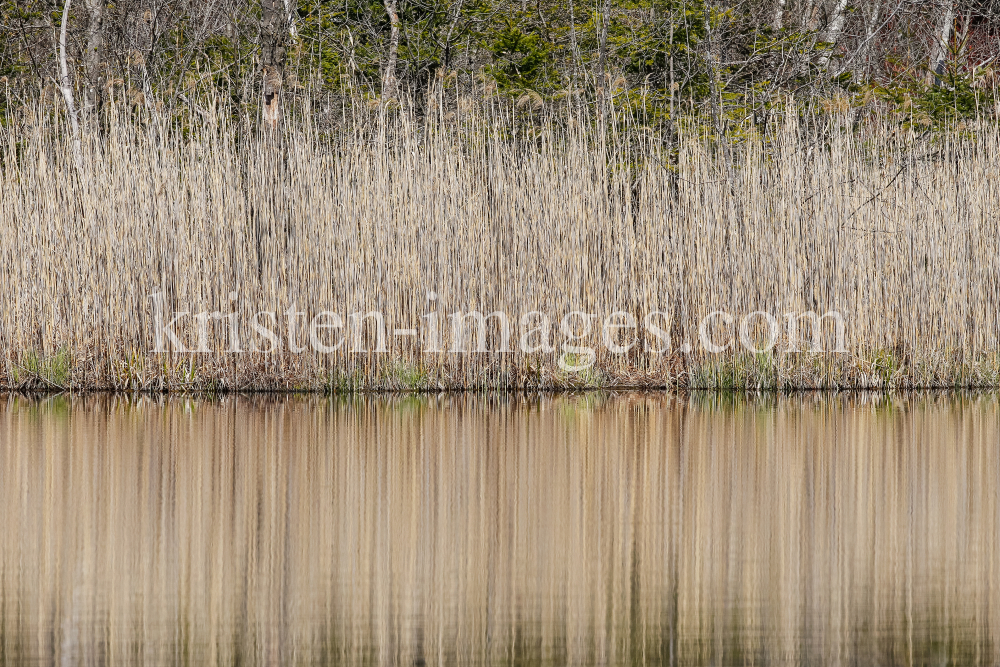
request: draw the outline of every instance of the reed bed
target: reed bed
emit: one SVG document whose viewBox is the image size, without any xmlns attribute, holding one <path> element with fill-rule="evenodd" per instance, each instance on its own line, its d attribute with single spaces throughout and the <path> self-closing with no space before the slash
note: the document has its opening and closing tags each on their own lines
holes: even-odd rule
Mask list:
<svg viewBox="0 0 1000 667">
<path fill-rule="evenodd" d="M 280 136 L 263 135 L 205 114 L 171 130 L 118 113 L 112 103 L 104 126 L 83 128 L 79 166 L 57 110 L 40 105 L 17 112 L 0 130 L 2 169 L 0 176 L 0 383 L 8 388 L 282 390 L 521 388 L 636 385 L 764 388 L 994 386 L 1000 383 L 1000 237 L 1000 127 L 989 122 L 930 137 L 881 120 L 858 130 L 818 129 L 792 114 L 769 134 L 725 143 L 692 128 L 667 145 L 640 128 L 612 129 L 580 118 L 525 120 L 518 111 L 475 109 L 423 124 L 402 112 L 379 124 L 352 123 L 323 135 L 308 120 L 289 120 Z M 255 312 L 297 310 L 297 341 L 308 341 L 307 322 L 318 312 L 382 312 L 389 332 L 385 352 L 317 351 L 227 352 L 226 330 L 213 324 L 207 353 L 155 353 L 157 293 L 165 311 L 234 313 L 246 333 Z M 478 353 L 429 352 L 421 339 L 392 335 L 395 328 L 417 327 L 429 313 L 446 314 L 471 311 L 508 313 L 515 327 L 522 313 L 541 310 L 552 318 L 552 352 L 494 351 Z M 715 355 L 699 346 L 699 322 L 717 309 L 734 314 L 839 311 L 847 323 L 846 352 L 835 352 L 827 329 L 822 353 L 787 335 L 769 352 L 747 352 L 738 345 Z M 672 347 L 661 354 L 643 331 L 628 354 L 612 354 L 601 345 L 599 325 L 587 340 L 597 351 L 595 365 L 584 371 L 563 370 L 559 319 L 572 310 L 597 314 L 662 312 Z M 174 327 L 182 341 L 197 340 L 191 316 Z M 712 340 L 725 340 L 728 332 L 716 321 Z M 762 319 L 748 333 L 760 342 Z"/>
<path fill-rule="evenodd" d="M 0 663 L 7 664 L 706 664 L 996 664 L 1000 656 L 1000 458 L 997 396 L 846 394 L 830 397 L 806 393 L 747 400 L 740 394 L 651 393 L 616 397 L 598 394 L 506 398 L 463 395 L 351 398 L 233 396 L 209 402 L 179 396 L 6 398 L 0 403 L 0 522 L 15 538 L 0 541 Z"/>
</svg>

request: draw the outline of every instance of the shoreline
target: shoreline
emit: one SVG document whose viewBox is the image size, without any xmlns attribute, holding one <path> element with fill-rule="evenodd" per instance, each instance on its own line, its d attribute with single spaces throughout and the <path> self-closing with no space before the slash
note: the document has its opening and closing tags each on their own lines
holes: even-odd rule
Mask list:
<svg viewBox="0 0 1000 667">
<path fill-rule="evenodd" d="M 918 382 L 912 367 L 895 367 L 891 373 L 876 368 L 865 374 L 856 364 L 841 366 L 839 375 L 815 376 L 803 382 L 801 374 L 785 367 L 780 375 L 760 375 L 762 369 L 740 365 L 741 359 L 728 359 L 718 363 L 695 363 L 677 375 L 629 372 L 597 365 L 585 375 L 562 372 L 553 364 L 543 370 L 534 382 L 502 382 L 498 376 L 475 383 L 456 382 L 441 374 L 442 367 L 424 368 L 391 362 L 377 367 L 376 375 L 362 376 L 356 370 L 346 373 L 318 368 L 304 374 L 301 369 L 286 376 L 272 375 L 251 380 L 215 371 L 200 378 L 197 368 L 194 376 L 183 382 L 155 375 L 139 380 L 138 375 L 117 384 L 92 382 L 84 378 L 69 380 L 75 373 L 68 369 L 65 376 L 54 378 L 38 372 L 11 373 L 9 361 L 5 381 L 0 377 L 0 391 L 19 393 L 138 393 L 153 394 L 274 394 L 363 395 L 459 393 L 562 393 L 612 391 L 775 393 L 780 394 L 808 393 L 942 391 L 1000 391 L 1000 371 L 993 360 L 938 376 L 934 381 Z M 511 374 L 525 376 L 523 367 Z"/>
</svg>

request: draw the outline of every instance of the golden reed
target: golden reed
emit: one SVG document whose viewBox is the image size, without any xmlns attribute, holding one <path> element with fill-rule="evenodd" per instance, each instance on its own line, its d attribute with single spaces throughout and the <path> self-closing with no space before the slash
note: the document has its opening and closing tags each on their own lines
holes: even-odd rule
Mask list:
<svg viewBox="0 0 1000 667">
<path fill-rule="evenodd" d="M 927 138 L 876 119 L 862 132 L 810 130 L 791 115 L 772 134 L 726 145 L 683 131 L 673 154 L 639 128 L 600 131 L 590 123 L 518 123 L 498 110 L 422 125 L 403 114 L 384 124 L 355 125 L 321 137 L 309 121 L 290 121 L 279 139 L 241 130 L 206 115 L 175 131 L 118 117 L 112 105 L 104 130 L 83 129 L 81 167 L 77 168 L 57 110 L 37 105 L 12 114 L 0 131 L 0 383 L 9 388 L 224 389 L 494 388 L 627 385 L 755 388 L 997 386 L 999 380 L 1000 130 L 994 122 Z M 162 294 L 167 311 L 234 313 L 245 324 L 259 311 L 352 312 L 380 311 L 393 326 L 413 327 L 426 313 L 467 311 L 546 312 L 555 322 L 568 311 L 666 313 L 673 351 L 660 355 L 638 346 L 623 355 L 599 349 L 595 366 L 582 374 L 560 370 L 555 353 L 427 354 L 413 338 L 388 336 L 386 353 L 226 353 L 224 340 L 212 339 L 213 354 L 155 354 L 154 294 Z M 700 320 L 717 309 L 742 317 L 759 310 L 774 314 L 837 311 L 846 319 L 847 353 L 815 352 L 800 340 L 783 339 L 768 353 L 748 353 L 739 345 L 715 355 L 698 346 Z M 760 318 L 748 334 L 761 341 Z M 191 340 L 191 320 L 177 329 Z"/>
<path fill-rule="evenodd" d="M 9 537 L 0 541 L 0 664 L 686 664 L 996 664 L 1000 655 L 1000 432 L 997 395 L 799 394 L 748 400 L 741 394 L 654 393 L 529 398 L 463 394 L 375 398 L 234 396 L 207 402 L 180 396 L 11 398 L 0 399 L 0 522 Z"/>
</svg>

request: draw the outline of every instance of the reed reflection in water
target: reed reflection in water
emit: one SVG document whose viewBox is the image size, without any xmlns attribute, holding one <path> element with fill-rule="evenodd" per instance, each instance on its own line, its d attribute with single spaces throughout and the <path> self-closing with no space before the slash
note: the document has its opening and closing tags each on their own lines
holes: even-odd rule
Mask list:
<svg viewBox="0 0 1000 667">
<path fill-rule="evenodd" d="M 4 398 L 0 405 L 0 661 L 4 664 L 495 664 L 996 664 L 1000 658 L 1000 408 L 996 395 L 941 394 L 765 397 L 641 394 L 498 398 L 457 395 L 343 399 L 301 398 Z"/>
</svg>

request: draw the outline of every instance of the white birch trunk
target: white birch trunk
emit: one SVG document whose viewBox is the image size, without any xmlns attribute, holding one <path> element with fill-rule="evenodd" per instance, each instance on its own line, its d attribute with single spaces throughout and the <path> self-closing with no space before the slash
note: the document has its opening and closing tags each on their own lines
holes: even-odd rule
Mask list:
<svg viewBox="0 0 1000 667">
<path fill-rule="evenodd" d="M 391 27 L 389 48 L 382 77 L 382 96 L 383 102 L 389 102 L 396 99 L 397 93 L 396 67 L 400 32 L 400 21 L 397 10 L 397 0 L 384 0 L 384 5 L 390 20 Z"/>
<path fill-rule="evenodd" d="M 930 68 L 930 80 L 939 84 L 947 58 L 955 16 L 954 4 L 952 0 L 942 0 L 939 6 L 940 10 L 939 19 L 935 33 L 935 43 L 931 51 Z"/>
<path fill-rule="evenodd" d="M 86 32 L 86 39 L 84 47 L 83 62 L 87 78 L 85 90 L 84 108 L 88 110 L 96 110 L 100 107 L 102 80 L 101 72 L 104 49 L 104 17 L 105 9 L 104 0 L 84 0 L 88 17 Z"/>
<path fill-rule="evenodd" d="M 837 0 L 833 8 L 823 38 L 825 46 L 817 62 L 821 69 L 826 69 L 833 54 L 836 49 L 846 21 L 846 11 L 849 0 Z"/>
<path fill-rule="evenodd" d="M 74 100 L 72 84 L 69 73 L 66 55 L 67 27 L 70 8 L 70 0 L 65 0 L 60 33 L 59 50 L 60 82 L 60 89 L 67 108 L 67 116 L 70 125 L 72 146 L 74 161 L 77 169 L 82 169 L 82 153 L 78 118 Z"/>
</svg>

